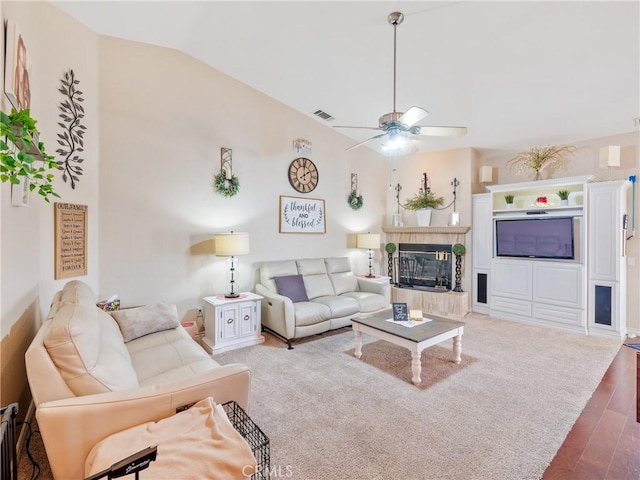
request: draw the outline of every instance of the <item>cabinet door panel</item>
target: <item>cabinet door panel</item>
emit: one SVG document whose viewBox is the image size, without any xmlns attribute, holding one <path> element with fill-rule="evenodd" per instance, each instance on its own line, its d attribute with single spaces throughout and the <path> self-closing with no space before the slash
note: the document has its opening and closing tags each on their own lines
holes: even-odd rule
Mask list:
<svg viewBox="0 0 640 480">
<path fill-rule="evenodd" d="M 514 316 L 531 317 L 532 313 L 532 302 L 497 296 L 492 296 L 491 314 L 499 317 L 497 318 L 509 318 Z M 496 314 L 493 312 L 503 312 L 507 314 L 507 316 Z"/>
<path fill-rule="evenodd" d="M 617 281 L 619 277 L 617 257 L 619 253 L 618 243 L 619 239 L 619 233 L 616 227 L 618 211 L 615 190 L 591 187 L 589 194 L 589 205 L 590 210 L 589 217 L 589 258 L 590 278 Z"/>
<path fill-rule="evenodd" d="M 585 318 L 584 310 L 575 308 L 569 308 L 551 305 L 537 304 L 533 304 L 533 317 L 545 322 L 550 322 L 563 325 L 572 326 L 579 326 L 584 327 L 585 323 Z"/>
<path fill-rule="evenodd" d="M 473 196 L 473 217 L 472 221 L 473 235 L 473 246 L 472 250 L 473 260 L 473 266 L 478 269 L 483 269 L 487 270 L 491 268 L 491 263 L 493 247 L 492 232 L 492 206 L 490 194 L 477 194 Z"/>
<path fill-rule="evenodd" d="M 577 308 L 582 308 L 583 304 L 583 269 L 581 265 L 570 265 L 546 262 L 544 263 L 535 263 L 533 269 L 534 274 L 533 287 L 533 300 L 537 302 L 541 302 Z"/>
<path fill-rule="evenodd" d="M 254 313 L 255 307 L 255 302 L 250 302 L 252 303 L 241 304 L 239 310 L 240 315 L 239 319 L 240 325 L 240 336 L 248 336 L 254 334 L 255 317 Z"/>
<path fill-rule="evenodd" d="M 525 300 L 531 300 L 532 296 L 532 269 L 531 262 L 512 260 L 494 260 L 492 265 L 491 282 L 492 287 L 491 292 L 492 296 L 496 295 L 507 296 L 511 298 Z"/>
<path fill-rule="evenodd" d="M 238 335 L 238 311 L 237 306 L 233 305 L 228 307 L 224 307 L 220 309 L 219 318 L 219 323 L 222 340 L 228 340 L 236 338 Z"/>
</svg>

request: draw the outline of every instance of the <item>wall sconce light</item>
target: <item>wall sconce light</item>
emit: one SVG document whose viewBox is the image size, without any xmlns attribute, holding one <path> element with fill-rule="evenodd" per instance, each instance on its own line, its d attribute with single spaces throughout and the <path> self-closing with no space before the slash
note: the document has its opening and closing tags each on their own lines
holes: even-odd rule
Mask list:
<svg viewBox="0 0 640 480">
<path fill-rule="evenodd" d="M 486 166 L 481 166 L 479 170 L 479 182 L 484 184 L 485 183 L 491 183 L 493 180 L 493 168 L 492 166 L 484 165 Z"/>
<path fill-rule="evenodd" d="M 620 167 L 620 156 L 621 146 L 608 146 L 600 148 L 599 163 L 600 168 L 608 168 L 608 179 L 611 180 L 611 167 Z"/>
<path fill-rule="evenodd" d="M 371 278 L 376 277 L 373 274 L 372 268 L 373 250 L 375 249 L 379 249 L 381 240 L 379 234 L 374 234 L 369 233 L 365 234 L 357 234 L 356 241 L 356 248 L 367 249 L 368 261 L 368 267 L 369 271 L 366 277 Z"/>
<path fill-rule="evenodd" d="M 240 295 L 234 291 L 234 284 L 236 279 L 235 272 L 237 265 L 236 255 L 243 255 L 249 253 L 249 237 L 248 233 L 235 233 L 232 231 L 229 233 L 216 234 L 214 238 L 215 242 L 215 252 L 216 256 L 224 256 L 228 257 L 227 264 L 229 268 L 230 288 L 230 293 L 225 294 L 225 298 L 236 298 Z"/>
</svg>

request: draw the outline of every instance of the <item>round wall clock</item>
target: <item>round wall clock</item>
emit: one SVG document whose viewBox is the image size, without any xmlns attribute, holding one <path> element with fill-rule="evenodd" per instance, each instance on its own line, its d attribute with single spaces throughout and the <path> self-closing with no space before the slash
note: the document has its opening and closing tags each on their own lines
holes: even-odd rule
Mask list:
<svg viewBox="0 0 640 480">
<path fill-rule="evenodd" d="M 301 193 L 308 193 L 314 190 L 318 184 L 319 174 L 317 168 L 313 162 L 309 158 L 300 157 L 292 161 L 288 170 L 288 176 L 290 183 L 295 190 Z"/>
</svg>

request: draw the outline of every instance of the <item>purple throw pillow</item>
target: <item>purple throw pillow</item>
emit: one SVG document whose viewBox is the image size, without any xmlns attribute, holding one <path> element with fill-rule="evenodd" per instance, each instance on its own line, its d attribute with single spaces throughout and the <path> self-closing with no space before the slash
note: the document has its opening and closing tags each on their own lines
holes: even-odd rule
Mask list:
<svg viewBox="0 0 640 480">
<path fill-rule="evenodd" d="M 274 277 L 278 292 L 278 294 L 288 297 L 294 302 L 304 302 L 309 301 L 304 284 L 302 275 L 290 275 L 288 276 L 284 276 Z"/>
</svg>

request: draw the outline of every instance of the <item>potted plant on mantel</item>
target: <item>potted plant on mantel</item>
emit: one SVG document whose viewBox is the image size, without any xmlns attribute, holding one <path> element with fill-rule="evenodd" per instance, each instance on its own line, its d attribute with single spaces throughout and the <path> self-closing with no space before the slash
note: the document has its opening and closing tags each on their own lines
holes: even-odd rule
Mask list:
<svg viewBox="0 0 640 480">
<path fill-rule="evenodd" d="M 429 186 L 429 180 L 426 173 L 423 173 L 422 178 L 422 186 L 416 195 L 408 200 L 403 205 L 404 208 L 410 210 L 415 210 L 416 212 L 418 226 L 430 226 L 432 209 L 443 205 L 445 198 L 436 196 L 431 190 Z"/>
<path fill-rule="evenodd" d="M 36 191 L 46 202 L 50 202 L 49 196 L 60 197 L 54 190 L 52 183 L 55 177 L 51 170 L 58 170 L 57 164 L 53 157 L 46 154 L 43 143 L 38 141 L 39 132 L 36 127 L 36 121 L 30 115 L 29 109 L 17 111 L 13 108 L 10 114 L 0 111 L 0 181 L 18 185 L 25 181 L 29 183 L 29 191 Z"/>
</svg>

